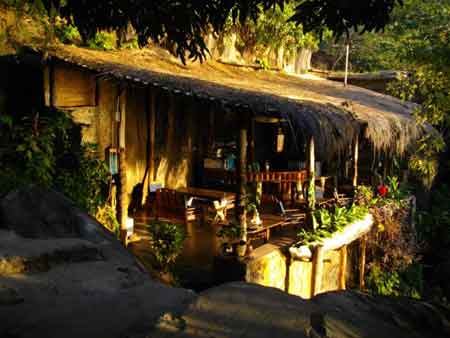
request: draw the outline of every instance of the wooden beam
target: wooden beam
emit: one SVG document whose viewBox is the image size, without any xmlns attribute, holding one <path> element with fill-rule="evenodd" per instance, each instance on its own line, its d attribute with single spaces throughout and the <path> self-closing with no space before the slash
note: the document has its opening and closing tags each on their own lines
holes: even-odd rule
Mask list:
<svg viewBox="0 0 450 338">
<path fill-rule="evenodd" d="M 353 188 L 356 188 L 358 184 L 358 169 L 359 149 L 359 135 L 356 135 L 356 138 L 354 142 L 353 151 L 353 167 L 354 171 L 353 174 L 353 178 L 352 182 Z"/>
<path fill-rule="evenodd" d="M 118 207 L 120 230 L 120 238 L 126 247 L 127 241 L 127 231 L 126 226 L 128 215 L 128 206 L 127 171 L 125 142 L 126 132 L 126 89 L 122 89 L 119 99 L 120 118 L 119 125 L 119 134 L 118 132 L 119 142 L 119 197 L 118 195 L 119 200 Z"/>
<path fill-rule="evenodd" d="M 365 287 L 365 280 L 364 278 L 365 274 L 366 254 L 366 236 L 364 236 L 360 238 L 359 247 L 359 289 L 364 291 Z"/>
<path fill-rule="evenodd" d="M 313 255 L 312 266 L 312 283 L 311 292 L 312 290 L 311 297 L 313 297 L 320 293 L 322 284 L 323 268 L 324 248 L 320 245 L 315 248 L 315 250 Z"/>
<path fill-rule="evenodd" d="M 247 183 L 247 175 L 246 171 L 247 165 L 247 128 L 241 127 L 239 134 L 238 172 L 239 176 L 238 181 L 238 187 L 237 196 L 238 198 L 237 217 L 239 224 L 243 232 L 241 240 L 247 241 L 247 217 L 246 213 L 247 203 L 246 189 Z"/>
<path fill-rule="evenodd" d="M 341 247 L 340 252 L 340 256 L 339 275 L 339 290 L 345 290 L 346 288 L 346 280 L 347 260 L 347 246 L 345 245 Z"/>
</svg>

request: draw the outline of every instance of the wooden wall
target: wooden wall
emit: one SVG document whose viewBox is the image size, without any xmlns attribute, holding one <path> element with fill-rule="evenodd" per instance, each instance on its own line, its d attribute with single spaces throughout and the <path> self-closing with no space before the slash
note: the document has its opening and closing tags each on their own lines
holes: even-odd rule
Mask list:
<svg viewBox="0 0 450 338">
<path fill-rule="evenodd" d="M 147 105 L 146 101 L 147 97 L 147 92 L 146 88 L 140 88 L 133 86 L 127 87 L 126 106 L 126 130 L 125 139 L 127 170 L 127 190 L 130 195 L 137 185 L 143 182 L 147 164 L 148 132 L 147 109 Z"/>
<path fill-rule="evenodd" d="M 95 105 L 96 86 L 95 75 L 93 72 L 87 71 L 77 67 L 63 64 L 64 63 L 54 63 L 47 67 L 44 73 L 44 82 L 46 90 L 46 102 L 50 102 L 49 95 L 53 94 L 53 105 L 57 107 L 68 107 L 91 106 Z M 53 83 L 53 88 L 49 85 Z M 50 70 L 53 65 L 53 71 Z"/>
<path fill-rule="evenodd" d="M 115 144 L 117 137 L 117 125 L 114 120 L 120 84 L 126 89 L 126 128 L 125 139 L 127 170 L 127 191 L 130 195 L 137 186 L 143 182 L 149 159 L 149 124 L 150 90 L 146 87 L 135 86 L 130 83 L 120 83 L 114 79 L 97 79 L 94 73 L 84 69 L 62 63 L 55 63 L 45 67 L 43 80 L 46 104 L 65 109 L 77 109 L 78 114 L 88 110 L 79 108 L 96 106 L 96 113 L 94 117 L 90 116 L 88 120 L 93 121 L 89 128 L 90 141 L 97 143 L 99 151 L 98 155 L 101 159 L 105 159 L 106 150 Z M 195 168 L 199 166 L 202 153 L 206 147 L 202 131 L 207 127 L 206 122 L 210 107 L 200 105 L 191 97 L 176 96 L 157 89 L 150 89 L 155 90 L 156 126 L 155 157 L 155 181 L 166 187 L 175 188 L 192 185 L 193 158 L 198 162 Z"/>
</svg>

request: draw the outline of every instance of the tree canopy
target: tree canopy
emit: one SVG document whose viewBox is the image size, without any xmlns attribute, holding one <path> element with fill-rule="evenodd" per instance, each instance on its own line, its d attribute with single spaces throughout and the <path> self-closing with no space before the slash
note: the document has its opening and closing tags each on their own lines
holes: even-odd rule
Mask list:
<svg viewBox="0 0 450 338">
<path fill-rule="evenodd" d="M 140 44 L 145 45 L 149 39 L 156 41 L 166 39 L 176 44 L 176 52 L 183 60 L 187 57 L 203 59 L 207 50 L 203 37 L 210 28 L 219 33 L 224 27 L 230 14 L 234 20 L 238 20 L 243 23 L 248 19 L 256 20 L 261 12 L 278 6 L 282 9 L 290 0 L 173 0 L 156 1 L 136 0 L 0 0 L 6 4 L 26 3 L 34 5 L 40 1 L 49 13 L 57 13 L 68 20 L 76 26 L 85 40 L 92 37 L 100 29 L 124 29 L 130 22 L 136 31 Z M 356 31 L 379 30 L 384 27 L 395 4 L 402 3 L 402 0 L 375 0 L 356 2 L 345 0 L 306 0 L 298 3 L 291 18 L 292 22 L 303 25 L 305 33 L 312 31 L 322 31 L 326 26 L 337 36 L 348 33 L 352 29 Z"/>
</svg>

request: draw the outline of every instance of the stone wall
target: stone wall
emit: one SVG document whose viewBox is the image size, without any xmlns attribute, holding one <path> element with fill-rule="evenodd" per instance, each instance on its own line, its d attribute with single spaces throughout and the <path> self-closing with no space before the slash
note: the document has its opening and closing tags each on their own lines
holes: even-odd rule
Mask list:
<svg viewBox="0 0 450 338">
<path fill-rule="evenodd" d="M 283 290 L 285 290 L 287 268 L 287 258 L 281 251 L 271 244 L 267 244 L 255 250 L 255 256 L 246 263 L 246 281 L 248 282 L 270 287 L 274 287 Z"/>
</svg>

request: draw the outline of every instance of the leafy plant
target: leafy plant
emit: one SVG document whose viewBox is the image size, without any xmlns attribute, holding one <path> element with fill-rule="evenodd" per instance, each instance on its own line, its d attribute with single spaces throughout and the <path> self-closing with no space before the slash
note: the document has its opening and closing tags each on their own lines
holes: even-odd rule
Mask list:
<svg viewBox="0 0 450 338">
<path fill-rule="evenodd" d="M 116 48 L 116 35 L 117 34 L 108 32 L 102 31 L 98 31 L 95 36 L 87 41 L 87 44 L 89 48 L 104 50 L 108 51 L 113 50 Z"/>
<path fill-rule="evenodd" d="M 259 59 L 259 58 L 255 60 L 256 64 L 259 65 L 262 70 L 270 70 L 270 65 L 266 58 Z"/>
<path fill-rule="evenodd" d="M 57 37 L 62 43 L 67 44 L 77 44 L 81 43 L 81 36 L 78 30 L 74 25 L 66 24 L 62 24 L 55 27 L 55 33 Z"/>
<path fill-rule="evenodd" d="M 76 133 L 76 129 L 73 123 L 65 113 L 50 109 L 39 113 L 19 115 L 2 115 L 0 141 L 1 146 L 0 153 L 0 194 L 5 194 L 14 189 L 31 184 L 48 188 L 56 188 L 69 197 L 80 207 L 94 215 L 99 207 L 105 203 L 107 186 L 109 179 L 109 174 L 105 164 L 93 156 L 96 147 L 89 145 L 80 145 Z"/>
<path fill-rule="evenodd" d="M 119 223 L 117 219 L 115 210 L 108 204 L 104 204 L 103 206 L 99 206 L 95 215 L 95 217 L 101 224 L 118 238 L 119 238 L 120 234 L 120 227 Z"/>
<path fill-rule="evenodd" d="M 316 210 L 313 214 L 313 229 L 311 230 L 301 229 L 298 235 L 299 240 L 304 244 L 308 244 L 314 242 L 322 242 L 323 239 L 331 237 L 333 233 L 342 231 L 346 225 L 353 223 L 364 218 L 368 214 L 368 209 L 363 206 L 353 205 L 349 208 L 335 206 L 332 213 L 326 209 L 322 209 Z"/>
<path fill-rule="evenodd" d="M 238 224 L 232 223 L 230 225 L 222 226 L 220 230 L 217 233 L 217 237 L 227 242 L 231 242 L 235 241 L 241 237 L 243 233 L 242 229 Z"/>
<path fill-rule="evenodd" d="M 178 225 L 164 222 L 154 222 L 146 226 L 151 237 L 150 245 L 157 264 L 159 269 L 166 272 L 175 261 L 178 256 L 182 251 L 186 235 L 185 231 Z"/>
<path fill-rule="evenodd" d="M 420 299 L 423 288 L 423 278 L 422 265 L 418 264 L 412 264 L 403 270 L 399 271 L 385 271 L 378 265 L 374 264 L 370 268 L 366 278 L 367 286 L 371 291 L 377 294 L 387 296 L 405 296 L 417 299 Z"/>
</svg>

